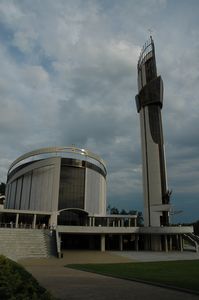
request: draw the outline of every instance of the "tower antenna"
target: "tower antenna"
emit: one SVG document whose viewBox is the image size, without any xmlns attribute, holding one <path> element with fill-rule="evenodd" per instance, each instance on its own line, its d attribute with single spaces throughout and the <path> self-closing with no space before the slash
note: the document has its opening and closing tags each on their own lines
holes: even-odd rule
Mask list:
<svg viewBox="0 0 199 300">
<path fill-rule="evenodd" d="M 148 31 L 150 35 L 150 38 L 152 38 L 152 35 L 153 31 L 150 27 L 148 30 Z"/>
</svg>

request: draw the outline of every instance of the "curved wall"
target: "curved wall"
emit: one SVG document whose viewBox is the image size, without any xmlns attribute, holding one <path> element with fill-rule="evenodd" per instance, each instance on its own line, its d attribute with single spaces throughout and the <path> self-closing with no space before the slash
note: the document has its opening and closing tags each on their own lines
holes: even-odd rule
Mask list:
<svg viewBox="0 0 199 300">
<path fill-rule="evenodd" d="M 49 212 L 57 210 L 58 199 L 59 185 L 60 163 L 60 158 L 51 158 L 38 161 L 31 163 L 26 166 L 20 168 L 17 172 L 13 172 L 13 176 L 10 175 L 7 183 L 7 187 L 5 208 L 26 210 L 41 211 Z"/>
<path fill-rule="evenodd" d="M 104 163 L 101 168 L 102 160 L 98 159 L 94 165 L 94 157 L 92 157 L 92 163 L 88 158 L 88 152 L 84 155 L 77 159 L 67 151 L 67 158 L 65 153 L 64 157 L 62 157 L 61 152 L 55 154 L 59 157 L 46 157 L 31 161 L 31 156 L 25 155 L 22 156 L 23 159 L 17 159 L 12 165 L 8 173 L 8 175 L 5 208 L 14 209 L 35 211 L 56 212 L 64 209 L 73 208 L 83 209 L 90 214 L 105 215 L 106 211 L 106 169 Z M 31 153 L 39 153 L 39 150 Z"/>
</svg>

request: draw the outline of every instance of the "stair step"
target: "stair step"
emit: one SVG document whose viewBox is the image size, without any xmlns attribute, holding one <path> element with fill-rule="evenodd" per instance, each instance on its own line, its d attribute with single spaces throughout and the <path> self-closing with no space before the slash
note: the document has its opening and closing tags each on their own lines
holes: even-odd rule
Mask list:
<svg viewBox="0 0 199 300">
<path fill-rule="evenodd" d="M 16 260 L 20 258 L 33 257 L 48 257 L 56 254 L 54 249 L 56 249 L 55 244 L 55 236 L 51 236 L 49 231 L 45 230 L 31 229 L 0 228 L 0 254 L 3 254 L 11 258 Z"/>
</svg>

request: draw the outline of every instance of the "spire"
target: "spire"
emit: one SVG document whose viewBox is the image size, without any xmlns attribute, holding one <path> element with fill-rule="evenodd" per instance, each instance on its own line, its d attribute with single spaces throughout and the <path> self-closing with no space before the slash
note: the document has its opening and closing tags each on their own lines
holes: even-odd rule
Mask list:
<svg viewBox="0 0 199 300">
<path fill-rule="evenodd" d="M 151 41 L 152 39 L 152 35 L 153 31 L 150 27 L 148 30 L 148 31 L 150 35 Z"/>
</svg>

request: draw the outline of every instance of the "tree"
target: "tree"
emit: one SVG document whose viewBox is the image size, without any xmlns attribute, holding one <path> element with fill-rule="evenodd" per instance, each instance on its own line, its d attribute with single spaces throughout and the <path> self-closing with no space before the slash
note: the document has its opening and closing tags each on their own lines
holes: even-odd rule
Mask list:
<svg viewBox="0 0 199 300">
<path fill-rule="evenodd" d="M 143 226 L 143 222 L 144 220 L 142 212 L 138 212 L 137 215 L 137 226 Z"/>
<path fill-rule="evenodd" d="M 135 210 L 129 210 L 128 213 L 130 215 L 136 215 L 137 213 L 137 211 Z"/>
<path fill-rule="evenodd" d="M 141 211 L 131 210 L 129 210 L 127 214 L 132 215 L 137 215 L 137 226 L 143 226 L 143 222 L 144 218 L 143 220 L 143 215 Z"/>
<path fill-rule="evenodd" d="M 119 214 L 119 210 L 115 207 L 112 207 L 110 210 L 110 214 Z"/>
<path fill-rule="evenodd" d="M 137 215 L 137 226 L 143 226 L 143 215 L 141 211 L 132 210 L 126 211 L 125 209 L 121 209 L 119 212 L 118 208 L 114 207 L 112 207 L 109 205 L 108 204 L 107 211 L 109 214 L 113 214 L 130 215 Z"/>
<path fill-rule="evenodd" d="M 122 209 L 120 212 L 121 215 L 127 215 L 128 213 L 127 214 L 126 210 Z"/>
</svg>

